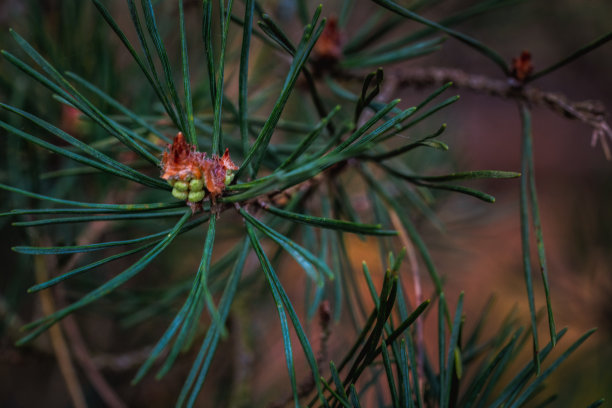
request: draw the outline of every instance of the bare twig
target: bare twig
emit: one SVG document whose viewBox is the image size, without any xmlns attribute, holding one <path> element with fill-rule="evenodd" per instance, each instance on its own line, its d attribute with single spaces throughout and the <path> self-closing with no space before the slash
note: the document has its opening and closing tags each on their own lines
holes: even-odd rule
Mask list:
<svg viewBox="0 0 612 408">
<path fill-rule="evenodd" d="M 58 365 L 63 377 L 73 404 L 75 408 L 86 408 L 87 404 L 83 393 L 73 364 L 71 359 L 69 350 L 60 328 L 57 324 L 49 328 L 49 333 L 53 349 L 58 362 Z M 36 255 L 34 261 L 35 274 L 37 282 L 45 282 L 48 278 L 48 270 L 50 265 L 45 264 L 54 260 L 50 259 L 46 259 L 41 255 Z M 55 312 L 55 307 L 53 297 L 51 291 L 43 291 L 39 293 L 43 315 L 48 316 Z"/>
<path fill-rule="evenodd" d="M 119 354 L 98 353 L 92 356 L 92 360 L 98 370 L 108 370 L 118 372 L 127 371 L 131 370 L 145 362 L 150 355 L 150 354 L 154 346 L 146 346 L 140 349 L 129 351 Z"/>
<path fill-rule="evenodd" d="M 98 369 L 88 350 L 77 325 L 76 321 L 73 316 L 68 316 L 62 321 L 62 325 L 71 344 L 74 355 L 90 383 L 96 390 L 100 397 L 109 408 L 125 408 L 127 406 L 119 397 L 110 385 L 106 381 Z"/>
<path fill-rule="evenodd" d="M 317 356 L 317 365 L 320 373 L 322 372 L 324 365 L 326 365 L 328 361 L 328 342 L 331 332 L 330 326 L 331 316 L 331 308 L 329 300 L 323 300 L 320 304 L 318 310 L 318 320 L 321 332 L 320 334 L 319 347 L 319 352 Z"/>
<path fill-rule="evenodd" d="M 80 332 L 78 325 L 73 316 L 67 316 L 62 322 L 63 327 L 69 340 L 76 358 L 90 383 L 107 406 L 113 408 L 122 408 L 127 406 L 119 397 L 100 372 L 89 352 Z M 89 223 L 77 239 L 77 245 L 84 245 L 96 242 L 107 232 L 111 223 L 107 221 Z M 59 275 L 64 274 L 76 266 L 76 265 L 85 253 L 74 253 L 59 272 Z M 117 201 L 114 193 L 111 193 L 105 198 L 105 202 L 112 202 Z M 131 196 L 135 194 L 134 190 L 123 194 Z M 121 197 L 125 199 L 130 197 Z M 59 299 L 63 299 L 62 295 Z"/>
<path fill-rule="evenodd" d="M 126 406 L 106 381 L 99 371 L 90 354 L 81 335 L 76 322 L 72 316 L 68 316 L 60 323 L 70 343 L 75 357 L 92 385 L 107 406 L 115 408 L 122 408 Z M 60 360 L 60 353 L 66 353 L 69 359 L 68 348 L 61 334 L 60 325 L 54 325 L 49 329 L 55 352 L 58 356 L 58 362 L 68 385 L 75 407 L 86 407 L 84 398 L 80 389 L 76 375 L 70 361 L 70 369 L 64 359 Z M 78 245 L 83 245 L 98 241 L 109 228 L 110 222 L 93 222 L 89 224 L 76 240 Z M 48 257 L 48 261 L 53 263 L 44 270 L 44 274 L 39 274 L 37 264 L 37 281 L 41 283 L 49 279 L 47 270 L 56 269 L 59 276 L 74 268 L 84 253 L 74 253 L 61 269 L 56 265 L 55 257 Z M 51 291 L 40 291 L 44 314 L 49 315 L 55 311 Z M 64 292 L 60 290 L 58 294 L 58 301 L 61 307 Z M 117 198 L 113 194 L 109 194 L 105 199 L 111 202 Z M 65 351 L 58 350 L 55 343 L 61 339 L 59 346 L 65 348 Z M 37 256 L 35 262 L 36 262 L 43 257 Z M 133 190 L 127 194 L 134 194 Z M 78 392 L 74 388 L 78 386 Z M 74 374 L 74 379 L 70 376 Z"/>
<path fill-rule="evenodd" d="M 612 155 L 607 141 L 612 141 L 612 129 L 606 120 L 607 112 L 605 106 L 599 101 L 590 100 L 574 102 L 562 94 L 550 92 L 529 86 L 523 86 L 512 77 L 504 80 L 496 79 L 485 76 L 468 73 L 459 69 L 439 67 L 411 67 L 397 70 L 386 75 L 397 89 L 406 88 L 418 88 L 439 87 L 451 81 L 455 87 L 472 91 L 494 97 L 522 100 L 533 106 L 540 106 L 545 107 L 567 118 L 577 120 L 586 124 L 592 128 L 592 145 L 600 142 L 607 159 L 612 159 Z M 363 80 L 363 76 L 350 72 L 343 72 L 337 75 L 339 79 L 361 81 Z"/>
</svg>

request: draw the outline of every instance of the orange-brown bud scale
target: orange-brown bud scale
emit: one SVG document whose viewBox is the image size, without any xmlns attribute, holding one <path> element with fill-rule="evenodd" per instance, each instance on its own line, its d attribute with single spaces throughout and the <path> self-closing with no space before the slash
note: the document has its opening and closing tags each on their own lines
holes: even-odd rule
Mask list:
<svg viewBox="0 0 612 408">
<path fill-rule="evenodd" d="M 343 40 L 341 31 L 336 17 L 332 16 L 328 20 L 321 35 L 315 45 L 313 51 L 316 56 L 339 60 L 342 56 L 342 46 Z"/>
<path fill-rule="evenodd" d="M 342 60 L 343 56 L 342 46 L 344 42 L 344 37 L 336 17 L 330 16 L 318 40 L 314 45 L 311 60 L 316 75 L 326 71 L 333 70 L 337 63 Z"/>
<path fill-rule="evenodd" d="M 195 150 L 195 147 L 187 143 L 182 133 L 179 132 L 169 147 L 169 151 L 164 151 L 161 163 L 163 171 L 162 178 L 166 180 L 188 180 L 192 178 L 198 179 L 202 177 L 201 166 L 201 162 L 205 160 L 206 154 Z"/>
<path fill-rule="evenodd" d="M 532 74 L 534 68 L 532 62 L 532 57 L 530 52 L 526 51 L 522 51 L 519 57 L 512 59 L 511 69 L 511 73 L 512 77 L 522 83 Z"/>
</svg>

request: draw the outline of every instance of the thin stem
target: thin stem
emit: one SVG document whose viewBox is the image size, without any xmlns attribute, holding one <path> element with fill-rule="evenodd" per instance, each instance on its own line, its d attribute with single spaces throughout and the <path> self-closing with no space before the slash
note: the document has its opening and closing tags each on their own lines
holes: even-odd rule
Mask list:
<svg viewBox="0 0 612 408">
<path fill-rule="evenodd" d="M 86 408 L 87 404 L 74 367 L 67 344 L 63 336 L 60 326 L 55 325 L 49 329 L 49 334 L 54 352 L 57 359 L 60 370 L 75 408 Z M 35 257 L 34 264 L 36 280 L 40 283 L 48 280 L 48 272 L 44 257 L 40 255 Z M 45 291 L 40 293 L 41 305 L 44 315 L 49 316 L 55 312 L 55 307 L 51 291 Z"/>
</svg>

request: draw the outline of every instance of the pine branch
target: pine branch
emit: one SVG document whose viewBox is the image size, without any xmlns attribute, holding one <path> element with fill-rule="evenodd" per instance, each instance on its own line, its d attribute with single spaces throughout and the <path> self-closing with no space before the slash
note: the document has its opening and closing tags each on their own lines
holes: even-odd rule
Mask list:
<svg viewBox="0 0 612 408">
<path fill-rule="evenodd" d="M 595 145 L 598 140 L 601 144 L 607 159 L 612 160 L 612 153 L 607 141 L 612 141 L 612 129 L 606 120 L 607 111 L 602 102 L 594 100 L 573 101 L 561 93 L 552 92 L 529 86 L 522 86 L 515 80 L 511 78 L 504 80 L 491 78 L 483 75 L 472 74 L 459 69 L 440 67 L 410 67 L 386 73 L 386 80 L 394 85 L 389 88 L 397 90 L 403 88 L 436 88 L 452 82 L 455 87 L 498 98 L 520 100 L 527 102 L 530 106 L 539 106 L 544 107 L 566 118 L 581 121 L 592 128 L 592 137 L 591 144 Z M 363 75 L 353 72 L 345 71 L 337 74 L 339 79 L 349 80 L 359 82 L 363 82 Z"/>
</svg>

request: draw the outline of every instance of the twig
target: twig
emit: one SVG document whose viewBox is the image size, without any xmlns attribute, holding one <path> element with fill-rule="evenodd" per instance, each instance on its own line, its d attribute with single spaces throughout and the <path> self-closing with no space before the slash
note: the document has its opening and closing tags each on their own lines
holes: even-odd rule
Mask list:
<svg viewBox="0 0 612 408">
<path fill-rule="evenodd" d="M 73 352 L 75 357 L 88 379 L 90 383 L 96 390 L 100 397 L 109 408 L 126 408 L 127 406 L 119 397 L 110 385 L 106 381 L 100 372 L 89 352 L 84 341 L 73 316 L 69 315 L 63 320 L 62 324 L 67 336 L 70 340 Z"/>
<path fill-rule="evenodd" d="M 75 368 L 72 363 L 69 350 L 60 328 L 57 324 L 49 328 L 49 333 L 53 349 L 57 359 L 59 367 L 67 387 L 73 404 L 75 408 L 86 408 L 87 404 L 79 383 Z M 45 258 L 41 255 L 37 255 L 34 260 L 35 275 L 37 282 L 45 282 L 48 278 L 48 265 L 45 264 Z M 55 307 L 51 291 L 42 291 L 39 295 L 41 302 L 42 311 L 45 316 L 51 315 L 55 311 Z"/>
<path fill-rule="evenodd" d="M 154 346 L 146 346 L 141 349 L 125 352 L 121 354 L 115 354 L 99 353 L 93 356 L 92 355 L 92 360 L 98 370 L 107 370 L 119 372 L 131 370 L 145 362 L 150 355 L 150 354 Z"/>
<path fill-rule="evenodd" d="M 4 324 L 5 336 L 11 343 L 16 340 L 21 336 L 21 328 L 23 327 L 24 323 L 18 314 L 13 311 L 11 305 L 8 303 L 6 298 L 0 293 L 0 319 Z M 27 346 L 43 354 L 52 354 L 53 352 L 48 342 L 42 340 L 42 338 L 36 338 Z"/>
<path fill-rule="evenodd" d="M 114 408 L 124 408 L 126 405 L 107 382 L 100 372 L 89 352 L 80 332 L 77 323 L 73 316 L 67 316 L 61 323 L 69 340 L 77 360 L 79 364 L 85 373 L 90 383 L 107 406 Z M 108 229 L 111 223 L 107 221 L 93 222 L 89 224 L 76 240 L 78 245 L 85 245 L 93 242 L 97 242 Z M 84 253 L 74 253 L 59 272 L 59 275 L 64 274 L 76 266 L 79 260 L 83 257 Z M 105 197 L 105 202 L 112 202 L 118 198 L 112 192 Z M 126 192 L 126 195 L 134 195 L 135 191 Z M 59 299 L 63 299 L 62 295 Z"/>
<path fill-rule="evenodd" d="M 67 316 L 61 323 L 68 338 L 77 361 L 85 373 L 90 383 L 108 407 L 121 408 L 126 406 L 117 395 L 100 373 L 90 354 L 80 333 L 76 322 L 72 316 Z M 83 245 L 98 241 L 101 236 L 108 230 L 110 222 L 93 222 L 89 224 L 76 240 L 78 245 Z M 57 269 L 57 275 L 65 274 L 75 266 L 85 253 L 74 253 L 61 269 L 54 265 L 51 269 Z M 51 314 L 54 310 L 53 306 L 48 310 L 44 310 L 44 299 L 48 298 L 52 302 L 50 291 L 41 291 L 40 294 L 45 315 Z M 59 325 L 54 325 L 49 329 L 53 341 L 54 332 L 61 334 Z M 45 270 L 45 275 L 39 276 L 37 271 L 37 282 L 43 282 L 49 279 Z M 86 407 L 84 397 L 81 406 L 76 400 L 77 394 L 73 398 L 75 407 Z M 111 193 L 104 199 L 112 201 L 117 198 Z M 62 303 L 63 293 L 60 288 L 58 302 Z M 63 346 L 68 354 L 67 346 L 62 337 Z M 58 360 L 63 373 L 65 369 L 62 365 L 58 355 Z M 132 190 L 129 194 L 136 194 Z M 55 260 L 55 256 L 48 258 Z M 79 392 L 83 398 L 80 387 Z M 75 376 L 74 381 L 78 382 Z"/>
<path fill-rule="evenodd" d="M 323 300 L 319 306 L 318 310 L 319 324 L 321 332 L 320 335 L 320 349 L 317 358 L 317 364 L 320 372 L 324 366 L 328 360 L 328 342 L 331 332 L 330 326 L 331 316 L 331 309 L 330 305 L 329 300 Z"/>
<path fill-rule="evenodd" d="M 127 352 L 120 354 L 114 354 L 98 353 L 90 358 L 99 370 L 108 370 L 120 372 L 130 370 L 146 361 L 153 347 L 154 346 L 147 346 L 140 349 Z M 17 339 L 20 334 L 20 329 L 24 324 L 20 317 L 11 311 L 10 311 L 5 298 L 0 295 L 0 320 L 4 320 L 7 326 L 8 338 L 12 340 Z M 49 344 L 41 339 L 40 337 L 27 344 L 30 348 L 45 355 L 50 355 L 55 353 Z M 70 338 L 69 330 L 67 330 L 66 336 Z M 74 354 L 77 354 L 76 349 Z M 3 355 L 0 360 L 5 356 Z"/>
<path fill-rule="evenodd" d="M 592 127 L 592 146 L 599 140 L 607 159 L 612 159 L 612 154 L 608 144 L 608 139 L 612 142 L 612 129 L 606 121 L 607 112 L 605 106 L 599 101 L 588 100 L 576 102 L 570 101 L 564 94 L 549 92 L 529 86 L 523 86 L 514 79 L 510 78 L 504 80 L 496 79 L 481 75 L 471 74 L 459 69 L 439 67 L 411 67 L 397 70 L 386 75 L 397 88 L 416 88 L 439 87 L 451 81 L 456 87 L 498 98 L 522 100 L 533 106 L 540 106 L 545 107 L 567 118 L 577 120 Z M 338 74 L 339 79 L 359 81 L 363 81 L 363 76 L 352 72 L 343 72 Z"/>
</svg>

